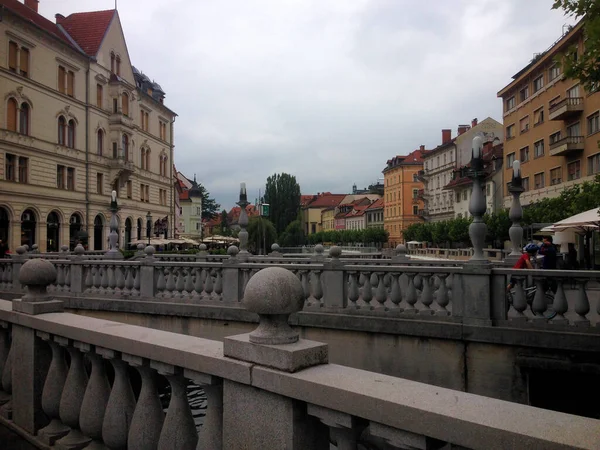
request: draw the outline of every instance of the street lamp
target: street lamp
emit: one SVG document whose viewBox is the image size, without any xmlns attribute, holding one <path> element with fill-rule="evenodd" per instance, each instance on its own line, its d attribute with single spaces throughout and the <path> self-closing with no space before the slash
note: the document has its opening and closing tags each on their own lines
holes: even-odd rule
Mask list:
<svg viewBox="0 0 600 450">
<path fill-rule="evenodd" d="M 148 212 L 146 216 L 147 226 L 147 231 L 148 247 L 150 244 L 151 235 L 152 221 L 152 216 L 150 212 Z"/>
</svg>

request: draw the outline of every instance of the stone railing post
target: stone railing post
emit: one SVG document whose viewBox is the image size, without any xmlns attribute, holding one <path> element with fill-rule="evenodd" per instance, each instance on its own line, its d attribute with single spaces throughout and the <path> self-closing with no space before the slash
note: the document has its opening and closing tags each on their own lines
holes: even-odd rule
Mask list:
<svg viewBox="0 0 600 450">
<path fill-rule="evenodd" d="M 311 261 L 320 263 L 325 261 L 324 250 L 324 246 L 320 244 L 316 244 L 314 248 L 314 253 L 311 257 Z M 340 251 L 340 256 L 341 254 L 341 249 Z"/>
<path fill-rule="evenodd" d="M 16 249 L 16 254 L 11 257 L 12 261 L 12 274 L 13 278 L 12 283 L 14 293 L 20 293 L 22 289 L 19 276 L 22 265 L 28 260 L 27 251 L 25 246 L 21 246 Z"/>
<path fill-rule="evenodd" d="M 271 247 L 271 251 L 269 254 L 270 256 L 279 257 L 283 256 L 283 255 L 280 250 L 280 246 L 276 243 L 273 243 Z"/>
<path fill-rule="evenodd" d="M 402 244 L 400 244 L 396 246 L 395 250 L 395 254 L 392 258 L 392 262 L 398 264 L 405 264 L 410 263 L 411 259 L 408 257 L 407 252 L 406 246 Z"/>
<path fill-rule="evenodd" d="M 253 384 L 260 384 L 260 366 L 287 372 L 296 372 L 302 369 L 328 362 L 328 348 L 326 344 L 300 339 L 298 334 L 288 324 L 289 315 L 302 309 L 304 301 L 301 283 L 293 273 L 281 267 L 270 267 L 260 271 L 249 280 L 245 290 L 243 304 L 249 310 L 259 315 L 259 325 L 252 333 L 224 338 L 224 356 L 253 363 Z M 297 450 L 320 449 L 327 438 L 322 427 L 315 426 L 314 420 L 307 414 L 307 404 L 253 386 L 249 386 L 224 379 L 223 392 L 223 449 L 243 448 L 248 450 L 279 449 Z"/>
<path fill-rule="evenodd" d="M 483 164 L 482 153 L 483 140 L 480 136 L 476 136 L 473 140 L 472 145 L 472 154 L 471 167 L 467 172 L 467 176 L 472 179 L 473 184 L 472 189 L 472 193 L 469 205 L 469 213 L 473 216 L 473 221 L 469 227 L 469 234 L 473 248 L 473 254 L 469 260 L 470 263 L 480 264 L 483 262 L 489 262 L 483 254 L 483 247 L 487 230 L 487 226 L 483 220 L 483 216 L 486 211 L 486 203 L 482 184 L 485 179 L 486 175 Z"/>
<path fill-rule="evenodd" d="M 491 264 L 486 265 L 482 264 L 477 266 L 469 264 L 465 264 L 460 271 L 453 274 L 452 280 L 452 315 L 458 317 L 462 317 L 464 324 L 491 326 L 492 310 L 492 286 L 496 284 L 492 279 Z"/>
<path fill-rule="evenodd" d="M 157 259 L 154 257 L 155 249 L 153 246 L 147 246 L 144 251 L 146 255 L 141 261 L 140 272 L 140 297 L 145 298 L 155 298 L 157 291 L 157 279 L 154 265 Z"/>
<path fill-rule="evenodd" d="M 84 255 L 85 251 L 82 245 L 78 244 L 74 250 L 74 256 L 71 257 L 72 265 L 71 263 L 69 272 L 70 282 L 70 293 L 75 294 L 82 293 L 85 289 L 83 275 L 83 266 L 82 262 L 84 259 Z"/>
<path fill-rule="evenodd" d="M 12 394 L 13 419 L 16 424 L 34 436 L 39 429 L 47 424 L 47 419 L 42 409 L 42 395 L 45 375 L 48 370 L 51 359 L 51 354 L 46 344 L 36 337 L 36 331 L 31 328 L 21 326 L 14 323 L 12 330 L 13 361 L 12 368 L 12 377 L 13 381 Z M 48 296 L 47 287 L 56 280 L 57 272 L 53 264 L 43 259 L 30 259 L 20 269 L 19 277 L 21 284 L 27 286 L 27 293 L 20 299 L 13 300 L 12 305 L 13 311 L 24 314 L 33 315 L 52 312 L 59 312 L 63 310 L 63 301 L 53 300 Z"/>
<path fill-rule="evenodd" d="M 321 283 L 323 290 L 323 303 L 325 308 L 342 309 L 346 307 L 348 302 L 348 285 L 343 264 L 340 259 L 342 252 L 341 247 L 335 246 L 330 248 L 329 255 L 331 259 L 325 262 L 321 277 Z"/>
<path fill-rule="evenodd" d="M 203 244 L 203 243 L 199 245 L 199 249 L 197 253 L 196 254 L 196 258 L 201 261 L 206 259 L 208 255 L 207 248 L 206 244 Z"/>
<path fill-rule="evenodd" d="M 237 247 L 232 245 L 228 249 L 227 251 L 229 258 L 223 261 L 223 288 L 222 297 L 224 302 L 237 304 L 241 298 L 241 272 L 238 267 L 239 261 L 237 257 L 239 251 Z"/>
</svg>

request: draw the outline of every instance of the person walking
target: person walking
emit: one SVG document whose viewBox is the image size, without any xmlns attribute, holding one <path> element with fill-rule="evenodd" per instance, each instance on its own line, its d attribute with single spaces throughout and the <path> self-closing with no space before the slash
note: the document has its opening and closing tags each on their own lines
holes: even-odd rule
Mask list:
<svg viewBox="0 0 600 450">
<path fill-rule="evenodd" d="M 542 245 L 540 248 L 539 253 L 543 256 L 542 265 L 542 269 L 546 270 L 556 270 L 557 266 L 557 251 L 556 247 L 553 243 L 553 239 L 552 236 L 544 236 Z M 550 288 L 554 294 L 557 289 L 557 282 L 553 279 L 546 279 L 544 283 L 546 292 Z"/>
</svg>

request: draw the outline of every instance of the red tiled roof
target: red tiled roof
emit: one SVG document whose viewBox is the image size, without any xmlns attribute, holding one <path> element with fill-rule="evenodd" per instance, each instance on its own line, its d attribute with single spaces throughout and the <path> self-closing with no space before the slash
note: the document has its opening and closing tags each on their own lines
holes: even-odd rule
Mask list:
<svg viewBox="0 0 600 450">
<path fill-rule="evenodd" d="M 368 205 L 356 205 L 358 206 L 354 206 L 354 208 L 346 214 L 346 218 L 359 217 L 364 215 L 365 211 L 368 207 Z"/>
<path fill-rule="evenodd" d="M 375 209 L 382 208 L 384 207 L 384 203 L 382 198 L 379 198 L 370 205 L 369 205 L 367 209 Z"/>
<path fill-rule="evenodd" d="M 0 5 L 3 5 L 7 9 L 45 31 L 59 39 L 71 47 L 73 47 L 69 40 L 56 24 L 37 13 L 17 0 L 0 0 Z"/>
<path fill-rule="evenodd" d="M 94 56 L 97 54 L 107 30 L 117 10 L 104 10 L 99 11 L 76 13 L 72 14 L 65 18 L 57 17 L 57 21 L 77 43 L 87 55 Z"/>
<path fill-rule="evenodd" d="M 179 199 L 182 200 L 189 200 L 189 190 L 185 190 L 179 194 Z"/>
<path fill-rule="evenodd" d="M 337 206 L 346 196 L 346 194 L 334 194 L 327 193 L 318 195 L 316 199 L 304 206 L 306 207 L 311 208 L 323 208 L 333 206 Z"/>
<path fill-rule="evenodd" d="M 301 195 L 300 202 L 300 206 L 304 206 L 313 200 L 314 195 Z"/>
<path fill-rule="evenodd" d="M 407 156 L 402 156 L 398 155 L 394 157 L 386 162 L 386 168 L 382 171 L 385 172 L 394 167 L 401 165 L 423 165 L 423 157 L 431 152 L 433 150 L 418 149 L 411 152 Z"/>
</svg>

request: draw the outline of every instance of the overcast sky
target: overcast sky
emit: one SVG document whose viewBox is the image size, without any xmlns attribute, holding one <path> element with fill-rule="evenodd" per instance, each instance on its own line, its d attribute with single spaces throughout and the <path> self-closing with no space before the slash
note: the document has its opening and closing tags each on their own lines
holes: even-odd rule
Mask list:
<svg viewBox="0 0 600 450">
<path fill-rule="evenodd" d="M 454 137 L 458 124 L 490 116 L 501 122 L 502 103 L 495 95 L 538 52 L 545 50 L 561 35 L 563 23 L 573 23 L 559 11 L 551 11 L 551 0 L 134 0 L 118 0 L 118 7 L 132 63 L 166 90 L 166 104 L 179 115 L 175 125 L 175 165 L 190 178 L 195 174 L 220 204 L 228 209 L 234 205 L 241 180 L 247 183 L 249 200 L 257 197 L 268 176 L 279 171 L 295 175 L 304 194 L 321 192 L 348 193 L 355 182 L 361 188 L 378 180 L 388 158 L 409 153 L 423 143 L 429 149 L 441 144 L 441 128 L 452 128 Z M 55 14 L 114 8 L 114 0 L 40 0 L 40 13 L 53 20 Z"/>
</svg>

